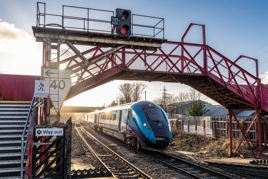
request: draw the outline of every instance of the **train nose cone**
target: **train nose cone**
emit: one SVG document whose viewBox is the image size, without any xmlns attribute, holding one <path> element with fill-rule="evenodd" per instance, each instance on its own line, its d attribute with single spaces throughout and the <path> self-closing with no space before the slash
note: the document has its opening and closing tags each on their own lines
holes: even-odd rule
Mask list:
<svg viewBox="0 0 268 179">
<path fill-rule="evenodd" d="M 160 120 L 154 120 L 155 124 L 156 122 L 157 127 L 161 127 L 162 125 L 162 124 Z"/>
</svg>

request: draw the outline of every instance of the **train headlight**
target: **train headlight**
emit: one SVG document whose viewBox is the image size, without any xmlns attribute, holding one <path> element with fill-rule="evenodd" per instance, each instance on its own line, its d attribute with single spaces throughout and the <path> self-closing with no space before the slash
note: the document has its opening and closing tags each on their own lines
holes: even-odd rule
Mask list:
<svg viewBox="0 0 268 179">
<path fill-rule="evenodd" d="M 147 129 L 151 128 L 150 127 L 147 123 L 143 123 L 143 126 Z"/>
</svg>

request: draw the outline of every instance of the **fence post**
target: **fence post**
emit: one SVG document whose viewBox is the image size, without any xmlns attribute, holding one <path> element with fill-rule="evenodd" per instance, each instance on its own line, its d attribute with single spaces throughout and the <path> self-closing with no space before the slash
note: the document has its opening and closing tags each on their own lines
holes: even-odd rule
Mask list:
<svg viewBox="0 0 268 179">
<path fill-rule="evenodd" d="M 195 131 L 197 134 L 197 118 L 198 117 L 194 116 L 195 127 Z"/>
<path fill-rule="evenodd" d="M 226 119 L 226 123 L 225 123 L 225 137 L 228 137 L 228 134 L 229 134 L 229 127 L 228 126 L 230 125 L 230 126 L 232 125 L 232 120 L 228 120 Z M 232 134 L 232 131 L 230 131 L 230 135 Z M 230 122 L 228 123 L 228 122 Z M 230 124 L 228 125 L 228 124 Z"/>
<path fill-rule="evenodd" d="M 207 121 L 203 120 L 203 127 L 204 135 L 206 135 L 206 122 Z"/>
<path fill-rule="evenodd" d="M 212 118 L 211 122 L 212 124 L 212 136 L 215 137 L 216 137 L 216 118 Z"/>
<path fill-rule="evenodd" d="M 190 131 L 190 123 L 188 118 L 187 120 L 187 128 L 188 134 Z"/>
<path fill-rule="evenodd" d="M 180 126 L 179 128 L 180 123 L 179 125 L 179 119 L 175 119 L 177 120 L 175 122 L 176 130 L 179 130 Z"/>
<path fill-rule="evenodd" d="M 267 146 L 267 129 L 265 121 L 263 121 L 262 125 L 263 123 L 263 127 L 264 141 L 264 146 L 268 147 Z M 265 120 L 265 119 L 264 118 L 264 120 Z"/>
</svg>

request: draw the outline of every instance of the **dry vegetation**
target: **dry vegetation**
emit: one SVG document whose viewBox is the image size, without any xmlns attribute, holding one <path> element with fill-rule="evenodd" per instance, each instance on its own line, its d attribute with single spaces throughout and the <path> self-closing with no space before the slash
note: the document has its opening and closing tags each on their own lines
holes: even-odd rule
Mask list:
<svg viewBox="0 0 268 179">
<path fill-rule="evenodd" d="M 217 138 L 216 138 L 209 136 L 199 135 L 201 134 L 188 133 L 181 131 L 177 130 L 173 130 L 173 140 L 170 146 L 170 148 L 174 150 L 192 152 L 188 155 L 191 155 L 193 157 L 201 159 L 214 158 L 228 157 L 229 155 L 229 143 L 230 145 L 229 139 Z M 239 155 L 245 157 L 252 155 L 252 152 L 245 143 L 242 143 L 242 144 L 239 151 L 238 152 Z M 233 148 L 235 148 L 238 142 L 238 141 L 234 140 L 233 144 Z"/>
</svg>

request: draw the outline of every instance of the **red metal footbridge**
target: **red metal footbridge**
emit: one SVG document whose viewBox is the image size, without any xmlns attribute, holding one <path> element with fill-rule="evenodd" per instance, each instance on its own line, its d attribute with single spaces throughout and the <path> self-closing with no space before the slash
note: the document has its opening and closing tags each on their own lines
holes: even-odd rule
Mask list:
<svg viewBox="0 0 268 179">
<path fill-rule="evenodd" d="M 255 145 L 248 137 L 248 131 L 256 121 L 258 128 L 258 143 L 257 143 L 259 154 L 262 150 L 262 125 L 268 125 L 267 119 L 265 117 L 268 111 L 268 87 L 261 83 L 258 73 L 258 60 L 247 56 L 240 56 L 234 60 L 229 59 L 208 45 L 206 43 L 205 25 L 199 24 L 190 24 L 179 42 L 166 40 L 164 37 L 164 19 L 157 17 L 147 16 L 136 14 L 132 14 L 131 35 L 124 36 L 114 33 L 114 25 L 110 22 L 115 13 L 111 11 L 62 5 L 62 14 L 51 14 L 46 12 L 46 5 L 43 3 L 37 3 L 37 22 L 33 29 L 36 40 L 43 43 L 43 64 L 42 68 L 52 68 L 71 71 L 71 87 L 66 98 L 68 99 L 86 91 L 115 79 L 128 80 L 157 81 L 180 83 L 188 85 L 216 101 L 227 108 L 229 112 L 230 121 L 235 120 L 239 125 L 243 135 L 238 147 L 245 141 L 252 147 Z M 241 125 L 235 114 L 235 110 L 256 110 L 255 115 L 252 117 L 250 125 L 245 127 Z M 185 38 L 192 27 L 199 27 L 202 38 L 202 43 L 189 43 L 185 42 Z M 255 63 L 254 73 L 245 70 L 237 64 L 241 59 L 251 61 Z M 233 154 L 232 139 L 232 135 L 230 135 L 230 153 Z M 100 12 L 106 14 L 107 18 L 102 16 L 99 18 L 94 16 Z M 79 15 L 71 14 L 80 10 Z M 230 131 L 232 131 L 232 123 L 230 122 Z M 148 24 L 148 18 L 151 23 L 153 24 Z"/>
</svg>

